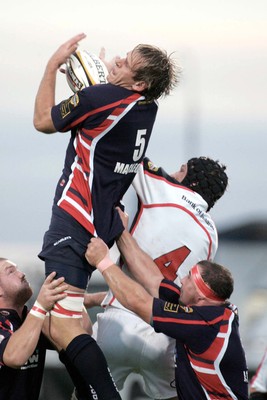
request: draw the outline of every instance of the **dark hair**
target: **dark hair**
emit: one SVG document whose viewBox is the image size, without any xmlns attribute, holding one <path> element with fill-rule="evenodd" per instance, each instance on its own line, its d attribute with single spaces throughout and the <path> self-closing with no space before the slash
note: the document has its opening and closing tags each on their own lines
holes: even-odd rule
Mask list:
<svg viewBox="0 0 267 400">
<path fill-rule="evenodd" d="M 144 44 L 140 44 L 135 47 L 133 51 L 137 51 L 140 55 L 144 64 L 136 69 L 134 77 L 134 81 L 145 81 L 149 86 L 142 92 L 146 97 L 147 100 L 151 100 L 158 99 L 159 97 L 168 95 L 179 82 L 179 76 L 181 72 L 181 68 L 174 61 L 171 57 L 167 55 L 166 51 L 160 49 L 154 46 Z"/>
<path fill-rule="evenodd" d="M 200 273 L 203 279 L 215 293 L 218 297 L 224 300 L 229 299 L 233 291 L 234 287 L 234 281 L 231 272 L 226 268 L 216 263 L 204 260 L 196 263 L 201 266 Z"/>
<path fill-rule="evenodd" d="M 228 178 L 226 172 L 225 174 L 226 166 L 224 165 L 220 165 L 218 160 L 215 161 L 207 157 L 199 157 L 197 158 L 191 158 L 187 163 L 187 174 L 181 183 L 187 187 L 193 190 L 202 196 L 204 200 L 208 203 L 208 211 L 213 207 L 215 203 L 224 193 L 227 187 L 228 183 Z"/>
</svg>

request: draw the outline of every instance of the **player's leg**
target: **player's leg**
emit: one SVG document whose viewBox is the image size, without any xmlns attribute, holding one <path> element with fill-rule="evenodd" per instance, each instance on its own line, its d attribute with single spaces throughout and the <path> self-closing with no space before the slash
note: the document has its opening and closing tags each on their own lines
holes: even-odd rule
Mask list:
<svg viewBox="0 0 267 400">
<path fill-rule="evenodd" d="M 89 385 L 91 385 L 97 394 L 98 399 L 109 400 L 121 399 L 110 373 L 106 360 L 103 353 L 97 343 L 87 332 L 82 325 L 83 301 L 88 278 L 88 272 L 78 268 L 51 261 L 46 261 L 46 274 L 53 270 L 57 271 L 58 276 L 64 276 L 67 283 L 74 282 L 76 286 L 69 284 L 68 293 L 67 297 L 55 304 L 50 316 L 50 333 L 52 340 L 56 343 L 57 347 L 65 350 L 67 356 L 74 368 L 76 368 L 83 380 Z"/>
</svg>

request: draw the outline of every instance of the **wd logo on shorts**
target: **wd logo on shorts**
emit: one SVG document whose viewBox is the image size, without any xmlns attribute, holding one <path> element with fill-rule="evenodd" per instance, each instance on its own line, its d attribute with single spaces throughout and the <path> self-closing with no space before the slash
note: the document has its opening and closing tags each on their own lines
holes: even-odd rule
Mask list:
<svg viewBox="0 0 267 400">
<path fill-rule="evenodd" d="M 178 304 L 168 303 L 170 302 L 165 302 L 164 307 L 164 311 L 166 311 L 176 313 L 178 312 L 179 306 Z"/>
</svg>

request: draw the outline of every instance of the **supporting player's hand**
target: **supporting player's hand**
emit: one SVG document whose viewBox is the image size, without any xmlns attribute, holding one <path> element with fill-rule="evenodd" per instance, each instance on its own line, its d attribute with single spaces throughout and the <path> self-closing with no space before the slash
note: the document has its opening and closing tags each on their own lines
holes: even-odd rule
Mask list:
<svg viewBox="0 0 267 400">
<path fill-rule="evenodd" d="M 99 54 L 99 57 L 105 65 L 109 73 L 115 64 L 116 60 L 119 57 L 117 56 L 112 59 L 113 60 L 107 61 L 105 58 L 105 54 L 106 52 L 104 47 L 102 47 Z"/>
<path fill-rule="evenodd" d="M 103 240 L 99 238 L 92 238 L 90 242 L 88 243 L 87 250 L 85 254 L 85 256 L 89 264 L 93 266 L 97 266 L 102 259 L 109 256 L 109 250 L 107 246 Z"/>
<path fill-rule="evenodd" d="M 56 275 L 56 272 L 52 272 L 45 280 L 41 288 L 37 298 L 38 303 L 46 310 L 48 311 L 52 309 L 55 303 L 56 302 L 65 298 L 67 294 L 63 292 L 68 289 L 68 285 L 64 282 L 64 277 L 61 277 L 57 279 L 54 279 Z"/>
<path fill-rule="evenodd" d="M 118 212 L 122 222 L 125 229 L 126 230 L 128 230 L 129 216 L 125 211 L 122 211 L 120 207 L 116 207 L 116 209 Z"/>
</svg>

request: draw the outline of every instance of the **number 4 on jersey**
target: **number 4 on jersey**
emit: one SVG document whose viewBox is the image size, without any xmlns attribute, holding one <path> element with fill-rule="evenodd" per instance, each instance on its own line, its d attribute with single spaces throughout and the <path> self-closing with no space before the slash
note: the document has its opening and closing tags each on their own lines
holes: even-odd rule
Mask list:
<svg viewBox="0 0 267 400">
<path fill-rule="evenodd" d="M 173 281 L 175 280 L 177 276 L 177 272 L 179 268 L 190 253 L 190 251 L 186 246 L 182 246 L 155 259 L 154 260 L 161 272 L 164 276 L 165 278 Z"/>
</svg>

